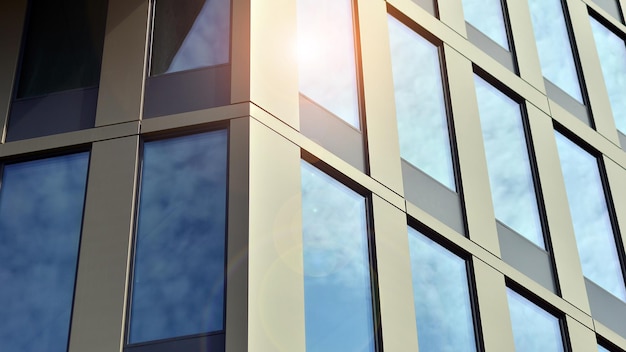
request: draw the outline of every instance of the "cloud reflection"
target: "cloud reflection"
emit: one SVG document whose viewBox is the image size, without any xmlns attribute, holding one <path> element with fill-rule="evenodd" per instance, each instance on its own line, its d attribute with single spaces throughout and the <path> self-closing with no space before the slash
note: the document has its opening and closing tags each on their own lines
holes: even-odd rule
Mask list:
<svg viewBox="0 0 626 352">
<path fill-rule="evenodd" d="M 79 240 L 80 236 L 89 157 L 89 153 L 80 153 L 5 166 L 0 193 L 0 302 L 0 351 L 38 352 L 66 351 L 72 307 Z"/>
<path fill-rule="evenodd" d="M 465 20 L 477 29 L 486 35 L 500 46 L 509 51 L 509 45 L 504 20 L 501 0 L 464 0 L 462 2 Z"/>
</svg>

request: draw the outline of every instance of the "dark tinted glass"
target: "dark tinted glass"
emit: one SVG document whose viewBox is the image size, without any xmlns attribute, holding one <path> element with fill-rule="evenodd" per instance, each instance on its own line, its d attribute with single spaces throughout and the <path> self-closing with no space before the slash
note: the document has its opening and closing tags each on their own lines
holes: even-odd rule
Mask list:
<svg viewBox="0 0 626 352">
<path fill-rule="evenodd" d="M 107 7 L 107 0 L 31 0 L 30 5 L 30 10 L 25 33 L 26 40 L 24 45 L 21 70 L 17 94 L 18 98 L 41 95 L 53 92 L 98 85 L 99 80 Z"/>
<path fill-rule="evenodd" d="M 475 83 L 484 143 L 495 215 L 498 220 L 540 247 L 544 248 L 543 234 L 539 214 L 535 190 L 521 112 L 520 105 L 486 82 L 479 77 L 475 75 Z"/>
<path fill-rule="evenodd" d="M 579 254 L 584 275 L 599 286 L 626 302 L 626 290 L 622 273 L 604 189 L 597 158 L 578 146 L 560 133 L 555 132 L 559 155 Z"/>
<path fill-rule="evenodd" d="M 390 40 L 395 98 L 401 157 L 450 189 L 456 190 L 449 135 L 449 131 L 439 53 L 437 47 L 391 16 L 389 16 L 388 21 Z"/>
<path fill-rule="evenodd" d="M 511 289 L 507 289 L 507 294 L 512 327 L 515 345 L 515 352 L 564 352 L 563 342 L 559 320 L 555 317 L 537 306 Z"/>
<path fill-rule="evenodd" d="M 230 50 L 230 0 L 155 0 L 154 13 L 154 21 L 151 66 L 151 75 L 182 71 L 221 64 L 229 62 Z"/>
<path fill-rule="evenodd" d="M 509 51 L 509 46 L 503 11 L 501 0 L 463 0 L 463 9 L 466 22 L 467 22 L 482 32 L 499 45 Z"/>
<path fill-rule="evenodd" d="M 224 330 L 224 287 L 227 167 L 227 131 L 217 131 L 202 134 L 145 143 L 134 264 L 129 342 L 133 343 Z"/>
<path fill-rule="evenodd" d="M 66 351 L 70 326 L 76 269 L 86 184 L 89 153 L 81 153 L 5 166 L 0 193 L 0 302 L 0 351 L 51 352 Z"/>
<path fill-rule="evenodd" d="M 302 184 L 304 270 L 306 348 L 308 352 L 345 351 L 374 351 L 374 334 L 372 292 L 370 281 L 370 265 L 368 251 L 368 240 L 365 198 L 346 187 L 311 165 L 303 161 L 301 165 Z"/>
<path fill-rule="evenodd" d="M 466 261 L 458 257 L 425 236 L 409 227 L 409 244 L 411 260 L 415 310 L 418 333 L 419 351 L 424 352 L 472 352 L 476 350 L 472 312 L 468 283 Z"/>
</svg>

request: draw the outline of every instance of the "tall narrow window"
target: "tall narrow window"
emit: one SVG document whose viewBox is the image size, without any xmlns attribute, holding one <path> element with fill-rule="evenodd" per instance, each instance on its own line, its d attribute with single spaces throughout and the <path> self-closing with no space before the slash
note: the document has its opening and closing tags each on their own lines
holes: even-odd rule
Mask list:
<svg viewBox="0 0 626 352">
<path fill-rule="evenodd" d="M 595 19 L 595 18 L 590 17 L 591 25 L 600 61 L 604 79 L 609 97 L 611 108 L 617 129 L 626 136 L 626 101 L 623 96 L 626 96 L 626 65 L 626 46 L 623 39 L 618 36 Z"/>
<path fill-rule="evenodd" d="M 301 165 L 302 177 L 302 188 L 305 312 L 306 349 L 310 352 L 319 351 L 375 351 L 376 347 L 374 331 L 373 305 L 368 236 L 366 210 L 366 199 L 311 165 L 303 161 Z"/>
<path fill-rule="evenodd" d="M 506 50 L 510 50 L 509 42 L 505 23 L 505 19 L 501 0 L 463 0 L 463 9 L 466 22 L 467 22 L 483 33 L 496 43 Z"/>
<path fill-rule="evenodd" d="M 0 193 L 0 291 L 0 298 L 4 304 L 0 305 L 0 351 L 54 352 L 67 350 L 73 301 L 77 259 L 81 229 L 89 157 L 89 153 L 82 153 L 7 165 L 4 168 Z"/>
<path fill-rule="evenodd" d="M 206 334 L 218 335 L 224 331 L 224 303 L 227 160 L 227 131 L 217 131 L 145 143 L 144 147 L 140 199 L 135 247 L 133 282 L 128 339 L 128 343 L 132 344 L 191 335 Z"/>
<path fill-rule="evenodd" d="M 507 294 L 516 352 L 534 352 L 538 351 L 551 352 L 564 352 L 563 340 L 560 323 L 559 319 L 545 311 L 511 289 L 507 289 Z"/>
<path fill-rule="evenodd" d="M 458 257 L 425 236 L 409 227 L 409 245 L 411 260 L 415 310 L 418 333 L 419 350 L 423 352 L 437 352 L 441 351 L 470 352 L 477 350 L 476 345 L 468 279 L 468 271 L 466 261 Z"/>
<path fill-rule="evenodd" d="M 439 53 L 439 48 L 426 40 L 393 17 L 389 15 L 388 20 L 390 39 L 396 108 L 401 157 L 451 190 L 456 190 L 454 172 L 450 142 L 447 112 Z"/>
<path fill-rule="evenodd" d="M 564 13 L 564 8 L 561 0 L 528 0 L 529 4 L 534 34 L 542 70 L 544 77 L 579 102 L 583 104 L 583 99 L 572 45 Z"/>
<path fill-rule="evenodd" d="M 298 38 L 299 89 L 302 96 L 315 103 L 355 128 L 360 129 L 354 36 L 354 30 L 351 0 L 298 0 L 297 6 Z"/>
<path fill-rule="evenodd" d="M 626 289 L 612 225 L 607 201 L 597 158 L 587 152 L 558 132 L 555 132 L 561 165 L 564 178 L 575 235 L 583 272 L 586 278 L 622 300 L 626 302 Z"/>
<path fill-rule="evenodd" d="M 528 149 L 524 125 L 520 105 L 479 77 L 475 76 L 475 84 L 488 169 L 492 197 L 496 218 L 502 223 L 542 248 L 544 248 L 544 241 Z"/>
</svg>

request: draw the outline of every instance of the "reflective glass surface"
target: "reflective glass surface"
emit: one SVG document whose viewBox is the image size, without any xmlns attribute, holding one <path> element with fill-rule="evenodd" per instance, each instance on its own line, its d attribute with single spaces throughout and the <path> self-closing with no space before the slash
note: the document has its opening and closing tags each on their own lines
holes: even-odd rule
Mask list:
<svg viewBox="0 0 626 352">
<path fill-rule="evenodd" d="M 500 46 L 509 51 L 509 46 L 503 12 L 501 0 L 464 0 L 462 1 L 465 20 L 477 29 L 486 35 Z"/>
<path fill-rule="evenodd" d="M 507 288 L 507 294 L 510 314 L 515 346 L 515 352 L 560 352 L 564 351 L 563 342 L 559 320 L 554 316 L 548 313 L 514 291 Z"/>
<path fill-rule="evenodd" d="M 561 165 L 580 258 L 584 275 L 598 285 L 622 300 L 626 301 L 626 292 L 608 209 L 598 163 L 596 158 L 559 133 L 555 132 Z"/>
<path fill-rule="evenodd" d="M 87 152 L 27 162 L 5 165 L 0 192 L 0 298 L 0 351 L 37 352 L 51 352 L 66 351 L 70 326 L 73 298 L 89 157 Z"/>
<path fill-rule="evenodd" d="M 540 247 L 544 248 L 544 243 L 535 190 L 522 118 L 520 105 L 479 77 L 475 76 L 475 84 L 488 169 L 492 196 L 496 218 L 501 222 L 528 239 Z"/>
<path fill-rule="evenodd" d="M 595 18 L 590 17 L 591 25 L 600 61 L 604 79 L 609 96 L 611 106 L 617 129 L 626 135 L 626 99 L 623 98 L 626 96 L 626 46 L 623 39 L 598 22 Z"/>
<path fill-rule="evenodd" d="M 583 101 L 571 44 L 565 19 L 561 0 L 528 0 L 531 14 L 534 34 L 542 70 L 544 77 L 578 101 L 582 103 Z"/>
<path fill-rule="evenodd" d="M 415 310 L 418 334 L 419 350 L 423 352 L 453 352 L 476 351 L 476 347 L 467 275 L 466 262 L 415 230 L 409 227 L 409 244 L 411 260 Z"/>
<path fill-rule="evenodd" d="M 107 0 L 32 0 L 30 2 L 29 17 L 24 34 L 26 38 L 23 49 L 23 54 L 17 92 L 17 98 L 37 96 L 55 92 L 78 88 L 97 86 L 99 81 L 107 8 Z"/>
<path fill-rule="evenodd" d="M 299 87 L 300 93 L 356 128 L 360 129 L 356 74 L 356 60 L 355 55 L 352 4 L 351 0 L 297 0 L 298 23 L 297 30 L 297 49 L 299 73 Z"/>
<path fill-rule="evenodd" d="M 145 143 L 144 148 L 139 210 L 135 250 L 129 342 L 133 343 L 224 330 L 224 288 L 227 166 L 227 131 L 217 131 L 206 133 Z"/>
<path fill-rule="evenodd" d="M 154 8 L 154 21 L 151 66 L 151 75 L 181 71 L 228 63 L 230 55 L 230 0 L 156 0 Z"/>
<path fill-rule="evenodd" d="M 598 345 L 598 352 L 610 352 L 610 351 L 602 346 Z"/>
<path fill-rule="evenodd" d="M 391 16 L 388 17 L 397 120 L 401 154 L 402 158 L 452 190 L 456 190 L 452 160 L 445 100 L 442 79 L 439 52 L 437 47 Z"/>
<path fill-rule="evenodd" d="M 306 350 L 310 352 L 343 351 L 375 351 L 374 339 L 372 291 L 371 287 L 365 198 L 356 193 L 308 163 L 301 161 L 302 191 L 305 309 Z"/>
</svg>

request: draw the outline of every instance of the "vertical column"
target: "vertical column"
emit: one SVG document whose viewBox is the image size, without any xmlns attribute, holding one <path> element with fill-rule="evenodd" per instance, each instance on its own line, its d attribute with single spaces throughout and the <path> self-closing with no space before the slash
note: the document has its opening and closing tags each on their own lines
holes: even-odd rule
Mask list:
<svg viewBox="0 0 626 352">
<path fill-rule="evenodd" d="M 14 79 L 16 74 L 20 52 L 20 47 L 27 5 L 27 0 L 16 0 L 14 1 L 3 1 L 0 5 L 0 33 L 3 33 L 0 37 L 0 141 L 4 141 L 10 105 L 13 95 Z"/>
<path fill-rule="evenodd" d="M 612 198 L 620 234 L 621 234 L 622 249 L 619 248 L 619 243 L 617 243 L 618 250 L 626 254 L 626 171 L 623 165 L 621 166 L 617 164 L 604 155 L 602 156 L 608 180 L 609 182 L 609 187 Z"/>
<path fill-rule="evenodd" d="M 416 320 L 413 299 L 411 264 L 408 239 L 406 214 L 378 196 L 372 195 L 378 278 L 378 285 L 380 301 L 380 311 L 383 342 L 383 350 L 389 352 L 418 351 Z"/>
<path fill-rule="evenodd" d="M 462 10 L 462 0 L 441 0 L 437 2 L 439 17 L 442 22 L 464 37 L 467 37 L 467 34 L 465 21 L 464 14 Z"/>
<path fill-rule="evenodd" d="M 527 102 L 526 106 L 528 118 L 534 149 L 546 213 L 547 221 L 551 236 L 553 256 L 562 297 L 585 313 L 590 314 L 590 310 L 572 222 L 563 178 L 551 118 L 545 114 L 533 105 Z"/>
<path fill-rule="evenodd" d="M 596 131 L 618 146 L 620 145 L 616 128 L 612 113 L 608 95 L 604 81 L 599 58 L 595 49 L 595 43 L 589 19 L 589 15 L 587 6 L 584 2 L 577 0 L 567 0 L 567 5 L 580 60 L 581 67 L 584 77 L 584 83 L 586 86 Z"/>
<path fill-rule="evenodd" d="M 377 180 L 399 194 L 403 194 L 401 163 L 395 107 L 394 86 L 392 74 L 389 38 L 387 24 L 387 18 L 386 1 L 366 1 L 360 0 L 358 4 L 360 38 L 364 99 L 366 117 L 370 173 L 371 177 Z"/>
<path fill-rule="evenodd" d="M 444 51 L 448 75 L 452 113 L 454 122 L 455 130 L 461 132 L 456 134 L 458 157 L 468 230 L 470 239 L 497 256 L 500 256 L 500 251 L 488 175 L 478 108 L 475 91 L 472 67 L 471 61 L 444 43 Z"/>
<path fill-rule="evenodd" d="M 77 280 L 72 321 L 69 352 L 80 352 L 84 351 L 103 352 L 122 351 L 125 327 L 125 316 L 129 254 L 134 223 L 133 218 L 136 189 L 137 161 L 139 136 L 132 136 L 93 143 L 92 147 L 84 215 Z"/>
<path fill-rule="evenodd" d="M 512 1 L 507 1 L 507 6 L 510 25 L 518 66 L 520 77 L 545 95 L 546 91 L 533 30 L 530 12 L 527 0 L 519 1 L 514 0 Z"/>
<path fill-rule="evenodd" d="M 514 351 L 515 348 L 505 284 L 504 275 L 480 260 L 476 257 L 472 257 L 472 261 L 475 279 L 478 303 L 485 351 Z"/>
<path fill-rule="evenodd" d="M 597 351 L 597 342 L 596 337 L 594 332 L 576 320 L 566 314 L 565 321 L 567 326 L 568 336 L 565 338 L 570 341 L 570 345 L 572 348 L 572 352 L 580 352 Z"/>
<path fill-rule="evenodd" d="M 277 351 L 296 352 L 305 350 L 304 299 L 300 162 L 300 148 L 252 118 L 250 124 L 249 214 L 248 317 L 248 350 L 253 351 Z"/>
<path fill-rule="evenodd" d="M 139 120 L 143 106 L 143 88 L 144 84 L 149 12 L 149 0 L 109 0 L 102 61 L 100 82 L 96 115 L 95 127 L 131 121 Z"/>
</svg>

